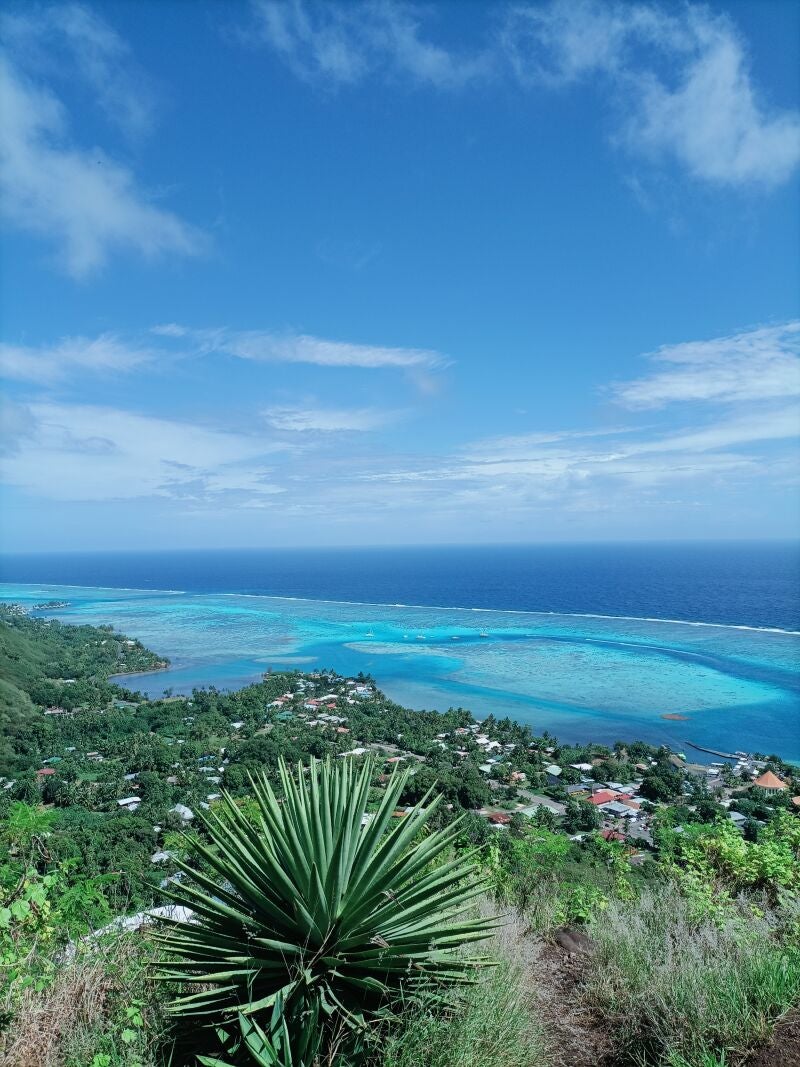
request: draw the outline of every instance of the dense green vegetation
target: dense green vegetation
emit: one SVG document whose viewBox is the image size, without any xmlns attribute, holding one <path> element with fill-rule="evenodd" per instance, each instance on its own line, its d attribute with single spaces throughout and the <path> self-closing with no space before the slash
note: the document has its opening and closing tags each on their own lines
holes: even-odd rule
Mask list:
<svg viewBox="0 0 800 1067">
<path fill-rule="evenodd" d="M 426 1061 L 439 1067 L 555 1067 L 556 1063 L 676 1067 L 735 1067 L 766 1042 L 777 1019 L 800 1000 L 800 821 L 793 770 L 775 757 L 707 777 L 670 752 L 637 742 L 570 747 L 509 720 L 474 721 L 468 711 L 412 712 L 387 700 L 368 678 L 345 680 L 329 672 L 274 674 L 233 694 L 210 690 L 150 701 L 109 681 L 113 674 L 157 667 L 162 661 L 136 641 L 105 628 L 63 626 L 7 610 L 0 621 L 3 739 L 0 755 L 0 1057 L 18 1067 L 181 1067 L 204 1062 L 406 1067 Z M 203 919 L 199 927 L 129 935 L 121 918 L 178 899 Z M 496 966 L 474 972 L 475 983 L 463 989 L 453 980 L 471 974 L 470 958 L 452 952 L 499 914 L 503 925 L 484 948 Z M 637 812 L 635 821 L 596 803 L 592 791 L 612 782 Z M 168 1007 L 187 996 L 186 979 L 206 981 L 186 1018 Z M 331 760 L 336 790 L 308 769 L 315 758 Z M 779 775 L 786 788 L 770 791 L 751 784 L 765 769 Z M 461 918 L 446 913 L 477 890 L 481 891 Z M 301 1040 L 311 1019 L 320 1044 Z M 296 778 L 283 763 L 307 767 Z"/>
</svg>

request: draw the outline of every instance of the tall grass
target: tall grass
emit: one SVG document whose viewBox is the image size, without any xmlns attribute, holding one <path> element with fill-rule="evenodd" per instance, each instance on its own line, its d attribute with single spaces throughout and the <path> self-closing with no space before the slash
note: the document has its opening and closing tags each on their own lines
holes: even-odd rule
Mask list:
<svg viewBox="0 0 800 1067">
<path fill-rule="evenodd" d="M 512 921 L 488 942 L 488 950 L 499 964 L 480 973 L 476 984 L 459 995 L 451 1010 L 443 1011 L 434 1004 L 411 1007 L 403 1014 L 402 1022 L 390 1033 L 380 1049 L 379 1067 L 526 1067 L 546 1067 L 547 1059 L 543 1032 L 532 1013 L 533 1002 L 519 950 L 523 932 L 521 925 Z"/>
<path fill-rule="evenodd" d="M 680 897 L 646 893 L 634 903 L 613 902 L 591 929 L 597 950 L 587 988 L 588 995 L 609 1019 L 621 1064 L 652 1064 L 703 1067 L 707 1064 L 733 1062 L 768 1039 L 774 1020 L 800 998 L 800 946 L 780 937 L 775 914 L 756 917 L 750 912 L 732 910 L 730 919 L 720 926 L 710 921 L 692 922 L 688 903 Z"/>
<path fill-rule="evenodd" d="M 444 1012 L 431 1005 L 408 1010 L 401 1025 L 388 1038 L 382 1049 L 380 1060 L 381 1067 L 479 1067 L 543 1067 L 545 1062 L 543 1041 L 540 1033 L 531 1020 L 519 974 L 511 964 L 505 963 L 481 976 L 477 984 L 461 996 L 452 1012 Z"/>
</svg>

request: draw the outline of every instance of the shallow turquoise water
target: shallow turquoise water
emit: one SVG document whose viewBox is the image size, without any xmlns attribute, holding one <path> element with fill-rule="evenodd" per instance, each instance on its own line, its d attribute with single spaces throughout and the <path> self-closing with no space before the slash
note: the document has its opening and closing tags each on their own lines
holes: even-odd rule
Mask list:
<svg viewBox="0 0 800 1067">
<path fill-rule="evenodd" d="M 204 684 L 230 689 L 257 679 L 267 669 L 331 667 L 344 673 L 370 672 L 389 696 L 413 708 L 464 706 L 478 714 L 508 715 L 567 740 L 611 741 L 637 738 L 682 748 L 686 740 L 714 748 L 777 752 L 786 758 L 800 761 L 800 635 L 774 630 L 637 619 L 383 605 L 363 605 L 228 594 L 199 594 L 0 583 L 0 598 L 31 604 L 50 599 L 69 600 L 70 607 L 54 614 L 68 622 L 112 623 L 173 660 L 170 671 L 137 678 L 135 686 L 155 696 L 168 687 L 180 693 Z M 683 714 L 687 721 L 665 721 L 664 714 Z"/>
</svg>

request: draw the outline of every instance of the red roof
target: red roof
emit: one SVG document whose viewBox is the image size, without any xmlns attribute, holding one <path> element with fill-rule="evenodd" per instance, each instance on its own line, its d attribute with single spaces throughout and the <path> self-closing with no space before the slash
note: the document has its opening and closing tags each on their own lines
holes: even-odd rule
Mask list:
<svg viewBox="0 0 800 1067">
<path fill-rule="evenodd" d="M 753 784 L 758 787 L 766 789 L 778 789 L 783 790 L 789 787 L 771 771 L 767 771 L 756 779 Z"/>
<path fill-rule="evenodd" d="M 620 795 L 615 792 L 610 790 L 600 790 L 588 799 L 590 803 L 597 806 L 602 805 L 614 800 Z"/>
<path fill-rule="evenodd" d="M 624 835 L 617 831 L 608 829 L 601 832 L 601 836 L 607 841 L 614 841 L 623 842 L 626 840 Z"/>
<path fill-rule="evenodd" d="M 494 824 L 503 825 L 508 825 L 511 821 L 511 816 L 504 813 L 493 813 L 488 816 L 488 821 Z"/>
<path fill-rule="evenodd" d="M 56 770 L 54 768 L 47 767 L 37 770 L 37 775 L 51 775 L 56 773 Z"/>
</svg>

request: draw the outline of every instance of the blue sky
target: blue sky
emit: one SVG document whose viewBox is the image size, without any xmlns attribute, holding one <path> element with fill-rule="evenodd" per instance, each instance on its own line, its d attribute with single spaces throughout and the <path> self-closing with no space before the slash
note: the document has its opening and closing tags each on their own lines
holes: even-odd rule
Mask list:
<svg viewBox="0 0 800 1067">
<path fill-rule="evenodd" d="M 132 2 L 11 6 L 2 15 L 2 376 L 3 547 L 10 550 L 797 536 L 799 507 L 800 283 L 800 8 L 789 0 L 701 5 L 598 2 L 486 3 Z"/>
</svg>

